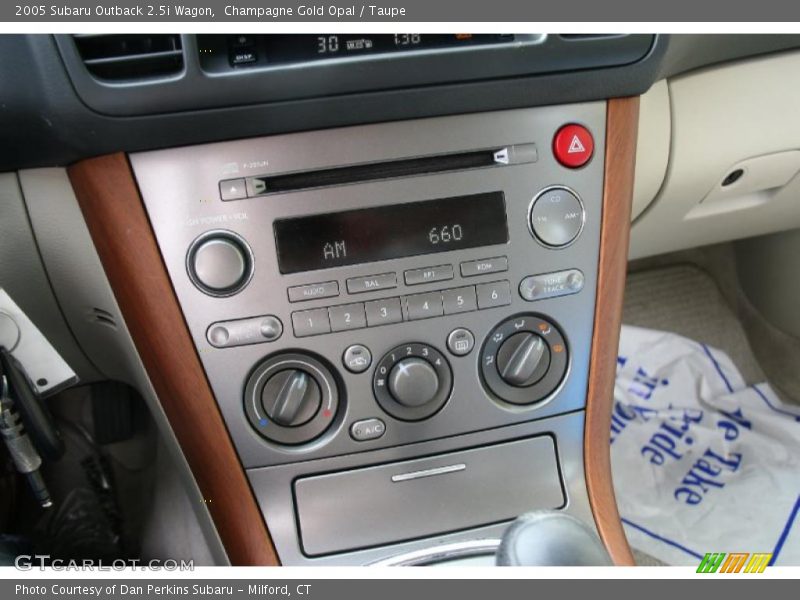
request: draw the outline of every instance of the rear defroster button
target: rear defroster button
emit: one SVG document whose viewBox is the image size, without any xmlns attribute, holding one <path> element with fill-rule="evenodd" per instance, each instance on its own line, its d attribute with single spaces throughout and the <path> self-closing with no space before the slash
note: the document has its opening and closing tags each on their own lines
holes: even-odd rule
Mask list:
<svg viewBox="0 0 800 600">
<path fill-rule="evenodd" d="M 472 333 L 468 330 L 464 328 L 455 328 L 448 336 L 446 341 L 448 349 L 451 353 L 457 356 L 464 356 L 470 353 L 474 347 L 475 343 L 475 339 Z"/>
</svg>

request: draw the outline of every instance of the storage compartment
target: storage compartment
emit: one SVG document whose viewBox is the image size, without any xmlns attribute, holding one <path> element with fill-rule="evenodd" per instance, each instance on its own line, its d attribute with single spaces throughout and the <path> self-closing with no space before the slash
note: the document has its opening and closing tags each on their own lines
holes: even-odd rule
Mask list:
<svg viewBox="0 0 800 600">
<path fill-rule="evenodd" d="M 554 441 L 549 435 L 419 459 L 299 479 L 293 484 L 303 551 L 306 555 L 315 556 L 387 544 L 511 520 L 523 513 L 536 509 L 556 509 L 565 506 Z"/>
<path fill-rule="evenodd" d="M 800 213 L 797 209 L 797 199 L 800 192 L 800 121 L 797 110 L 800 94 L 798 78 L 786 75 L 800 70 L 800 51 L 762 57 L 693 72 L 671 79 L 668 84 L 672 132 L 669 167 L 656 199 L 644 209 L 644 198 L 637 198 L 638 215 L 631 230 L 630 257 L 637 258 L 800 227 Z M 647 120 L 639 142 L 641 154 L 660 156 L 663 147 L 656 123 Z M 648 157 L 637 169 L 637 178 L 643 177 L 639 189 L 643 192 L 649 179 L 655 181 Z"/>
</svg>

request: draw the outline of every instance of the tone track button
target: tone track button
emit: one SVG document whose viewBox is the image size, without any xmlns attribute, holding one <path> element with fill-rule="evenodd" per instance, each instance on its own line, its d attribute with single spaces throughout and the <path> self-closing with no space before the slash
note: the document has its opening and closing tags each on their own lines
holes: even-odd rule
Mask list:
<svg viewBox="0 0 800 600">
<path fill-rule="evenodd" d="M 583 273 L 577 269 L 571 269 L 563 271 L 525 277 L 520 283 L 519 291 L 522 298 L 528 302 L 578 293 L 583 287 L 585 279 Z"/>
</svg>

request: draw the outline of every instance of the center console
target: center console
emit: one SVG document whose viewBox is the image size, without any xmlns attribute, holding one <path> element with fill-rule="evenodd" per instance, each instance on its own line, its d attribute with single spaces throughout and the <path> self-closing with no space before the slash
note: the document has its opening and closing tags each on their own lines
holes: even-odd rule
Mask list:
<svg viewBox="0 0 800 600">
<path fill-rule="evenodd" d="M 583 432 L 596 297 L 604 168 L 606 103 L 599 102 L 389 123 L 132 154 L 130 160 L 158 245 L 205 372 L 283 564 L 365 564 L 441 547 L 495 540 L 509 521 L 530 509 L 564 509 L 592 525 L 583 467 Z"/>
</svg>

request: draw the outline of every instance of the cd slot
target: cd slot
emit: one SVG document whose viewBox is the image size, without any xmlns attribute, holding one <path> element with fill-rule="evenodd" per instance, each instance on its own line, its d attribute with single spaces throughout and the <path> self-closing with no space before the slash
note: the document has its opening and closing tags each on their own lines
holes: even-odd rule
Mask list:
<svg viewBox="0 0 800 600">
<path fill-rule="evenodd" d="M 359 183 L 394 178 L 424 175 L 482 168 L 536 162 L 538 156 L 535 144 L 521 144 L 507 147 L 441 155 L 330 168 L 292 173 L 269 175 L 247 178 L 246 189 L 248 197 Z"/>
</svg>

